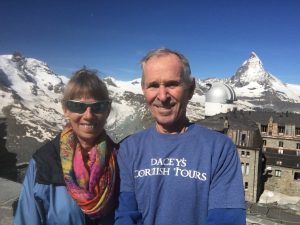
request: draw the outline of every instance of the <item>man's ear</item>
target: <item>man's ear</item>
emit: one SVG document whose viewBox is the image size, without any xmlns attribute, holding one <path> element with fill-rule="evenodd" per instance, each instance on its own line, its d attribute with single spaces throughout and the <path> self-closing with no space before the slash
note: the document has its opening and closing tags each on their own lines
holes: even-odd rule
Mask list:
<svg viewBox="0 0 300 225">
<path fill-rule="evenodd" d="M 193 96 L 196 84 L 195 83 L 195 78 L 193 78 L 193 80 L 190 85 L 189 90 L 189 101 Z"/>
<path fill-rule="evenodd" d="M 145 93 L 145 87 L 142 83 L 141 88 L 144 95 Z"/>
</svg>

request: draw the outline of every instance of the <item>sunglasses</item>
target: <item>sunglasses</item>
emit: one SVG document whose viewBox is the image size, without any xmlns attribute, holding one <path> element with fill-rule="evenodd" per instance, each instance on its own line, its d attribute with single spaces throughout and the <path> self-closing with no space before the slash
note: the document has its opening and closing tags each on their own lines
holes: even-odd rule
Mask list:
<svg viewBox="0 0 300 225">
<path fill-rule="evenodd" d="M 68 110 L 72 112 L 81 114 L 85 112 L 88 107 L 90 107 L 91 111 L 96 114 L 107 112 L 110 106 L 111 102 L 110 100 L 106 100 L 98 101 L 90 103 L 86 103 L 74 100 L 67 100 L 66 102 L 65 100 L 65 105 Z"/>
</svg>

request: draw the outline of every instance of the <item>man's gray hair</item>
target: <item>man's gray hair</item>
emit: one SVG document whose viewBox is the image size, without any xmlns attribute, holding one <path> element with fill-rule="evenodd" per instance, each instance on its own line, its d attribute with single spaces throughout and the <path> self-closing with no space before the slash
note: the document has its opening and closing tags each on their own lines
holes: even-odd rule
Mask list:
<svg viewBox="0 0 300 225">
<path fill-rule="evenodd" d="M 141 61 L 142 77 L 141 85 L 143 86 L 144 84 L 144 66 L 150 58 L 155 57 L 153 56 L 158 56 L 172 54 L 176 55 L 178 57 L 182 64 L 182 75 L 181 73 L 184 82 L 189 85 L 193 84 L 194 79 L 193 78 L 191 75 L 191 71 L 189 63 L 185 56 L 180 53 L 176 51 L 171 50 L 167 48 L 156 48 L 158 49 L 151 50 L 151 51 L 147 53 L 147 55 L 143 57 Z"/>
</svg>

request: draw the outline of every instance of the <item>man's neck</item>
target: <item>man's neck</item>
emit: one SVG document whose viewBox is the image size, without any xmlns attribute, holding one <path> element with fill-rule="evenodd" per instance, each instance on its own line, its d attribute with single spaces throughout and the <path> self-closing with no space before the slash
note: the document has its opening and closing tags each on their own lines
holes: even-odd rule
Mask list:
<svg viewBox="0 0 300 225">
<path fill-rule="evenodd" d="M 163 126 L 160 124 L 156 123 L 156 128 L 157 132 L 164 134 L 178 134 L 186 132 L 186 131 L 188 128 L 188 126 L 189 122 L 187 118 L 184 118 L 184 119 L 180 121 L 176 121 L 176 125 L 174 122 L 174 125 L 170 126 Z"/>
</svg>

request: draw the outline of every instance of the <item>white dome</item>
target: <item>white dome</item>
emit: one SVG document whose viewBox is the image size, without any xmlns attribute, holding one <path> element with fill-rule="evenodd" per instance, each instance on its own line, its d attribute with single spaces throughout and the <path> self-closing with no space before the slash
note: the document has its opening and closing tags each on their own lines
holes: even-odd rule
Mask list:
<svg viewBox="0 0 300 225">
<path fill-rule="evenodd" d="M 226 84 L 220 83 L 212 83 L 214 84 L 209 84 L 210 88 L 206 94 L 205 96 L 206 100 L 206 102 L 219 103 L 224 104 L 228 103 L 232 103 L 237 100 L 236 95 L 232 87 Z"/>
</svg>

